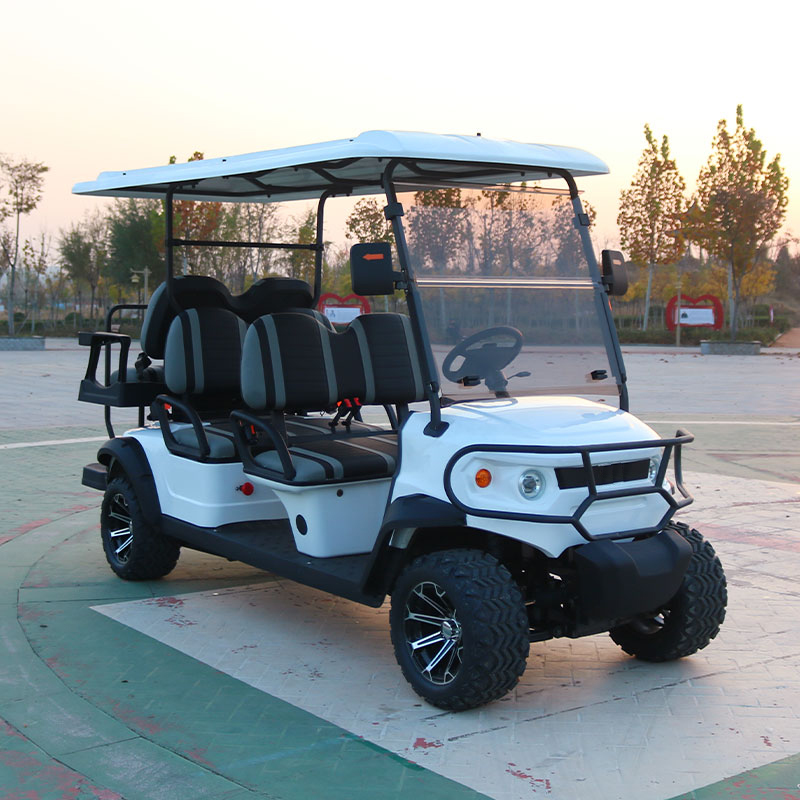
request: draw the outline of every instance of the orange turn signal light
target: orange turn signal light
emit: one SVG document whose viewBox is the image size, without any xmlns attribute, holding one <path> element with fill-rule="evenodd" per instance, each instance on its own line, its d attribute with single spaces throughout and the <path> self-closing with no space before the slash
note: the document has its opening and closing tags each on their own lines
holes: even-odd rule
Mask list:
<svg viewBox="0 0 800 800">
<path fill-rule="evenodd" d="M 475 481 L 478 487 L 485 488 L 489 486 L 492 480 L 492 476 L 489 470 L 482 468 L 476 472 L 475 477 Z"/>
</svg>

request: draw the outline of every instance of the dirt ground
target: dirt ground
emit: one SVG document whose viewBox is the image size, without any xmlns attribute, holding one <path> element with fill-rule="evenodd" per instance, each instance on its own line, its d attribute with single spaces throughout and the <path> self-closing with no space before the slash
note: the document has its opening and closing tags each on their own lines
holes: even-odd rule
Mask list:
<svg viewBox="0 0 800 800">
<path fill-rule="evenodd" d="M 788 331 L 777 338 L 773 345 L 777 347 L 790 347 L 794 348 L 796 347 L 800 348 L 800 328 L 793 328 Z"/>
</svg>

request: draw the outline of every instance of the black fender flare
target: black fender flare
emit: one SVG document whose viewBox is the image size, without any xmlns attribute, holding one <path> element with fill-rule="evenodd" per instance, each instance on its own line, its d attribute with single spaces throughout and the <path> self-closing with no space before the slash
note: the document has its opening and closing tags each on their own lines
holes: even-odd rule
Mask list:
<svg viewBox="0 0 800 800">
<path fill-rule="evenodd" d="M 383 539 L 395 531 L 409 528 L 432 527 L 460 527 L 466 525 L 466 514 L 447 501 L 421 494 L 415 494 L 399 498 L 391 503 L 386 512 L 379 534 L 378 541 L 383 543 Z"/>
<path fill-rule="evenodd" d="M 403 566 L 405 558 L 405 552 L 410 540 L 403 542 L 401 546 L 389 546 L 393 533 L 407 529 L 455 527 L 462 527 L 466 525 L 466 514 L 447 501 L 421 494 L 413 494 L 396 499 L 388 507 L 373 550 L 372 560 L 366 574 L 364 588 L 371 593 L 384 595 L 390 591 L 399 572 Z"/>
<path fill-rule="evenodd" d="M 98 451 L 98 461 L 106 467 L 109 481 L 119 472 L 123 472 L 131 483 L 147 522 L 156 527 L 160 527 L 161 517 L 161 510 L 154 479 L 147 457 L 141 445 L 136 439 L 129 437 L 116 437 L 107 441 Z"/>
</svg>

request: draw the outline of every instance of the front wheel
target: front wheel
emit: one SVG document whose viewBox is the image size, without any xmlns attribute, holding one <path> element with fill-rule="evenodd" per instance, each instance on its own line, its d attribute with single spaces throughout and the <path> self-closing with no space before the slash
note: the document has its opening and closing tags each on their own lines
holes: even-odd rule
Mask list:
<svg viewBox="0 0 800 800">
<path fill-rule="evenodd" d="M 690 655 L 707 646 L 718 633 L 725 616 L 727 597 L 726 579 L 721 564 L 712 547 L 699 532 L 680 522 L 669 525 L 691 544 L 693 553 L 681 586 L 673 598 L 657 613 L 642 616 L 624 625 L 611 629 L 610 636 L 625 652 L 642 660 L 656 662 L 673 660 Z"/>
<path fill-rule="evenodd" d="M 514 688 L 525 668 L 529 647 L 529 625 L 522 594 L 507 569 L 492 556 L 476 550 L 448 550 L 424 555 L 411 562 L 398 579 L 392 593 L 390 618 L 392 639 L 397 660 L 406 678 L 417 693 L 433 705 L 449 710 L 464 710 L 479 706 L 501 697 Z"/>
<path fill-rule="evenodd" d="M 106 558 L 113 571 L 120 577 L 127 580 L 151 580 L 163 577 L 175 567 L 179 556 L 179 546 L 172 540 L 164 536 L 146 520 L 134 489 L 126 477 L 118 476 L 109 481 L 101 508 L 101 537 Z"/>
</svg>

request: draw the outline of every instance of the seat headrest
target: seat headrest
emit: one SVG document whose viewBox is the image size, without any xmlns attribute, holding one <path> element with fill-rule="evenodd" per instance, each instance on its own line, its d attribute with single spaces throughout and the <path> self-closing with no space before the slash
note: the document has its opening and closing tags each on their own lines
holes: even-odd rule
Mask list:
<svg viewBox="0 0 800 800">
<path fill-rule="evenodd" d="M 163 359 L 169 327 L 176 315 L 176 311 L 169 301 L 166 290 L 166 281 L 153 292 L 147 307 L 141 333 L 141 348 L 151 359 Z M 230 308 L 230 294 L 224 284 L 211 276 L 177 276 L 173 282 L 174 297 L 181 310 L 192 308 Z"/>
<path fill-rule="evenodd" d="M 232 295 L 224 284 L 210 276 L 189 275 L 176 277 L 173 282 L 173 296 L 180 310 L 195 308 L 219 308 L 231 311 L 248 323 L 262 315 L 285 310 L 292 307 L 309 309 L 313 301 L 313 293 L 310 286 L 302 280 L 279 277 L 270 277 L 259 280 L 240 295 Z M 164 359 L 167 335 L 171 324 L 176 315 L 176 310 L 170 302 L 166 292 L 166 283 L 162 283 L 153 293 L 149 301 L 141 333 L 141 349 L 152 359 Z"/>
</svg>

